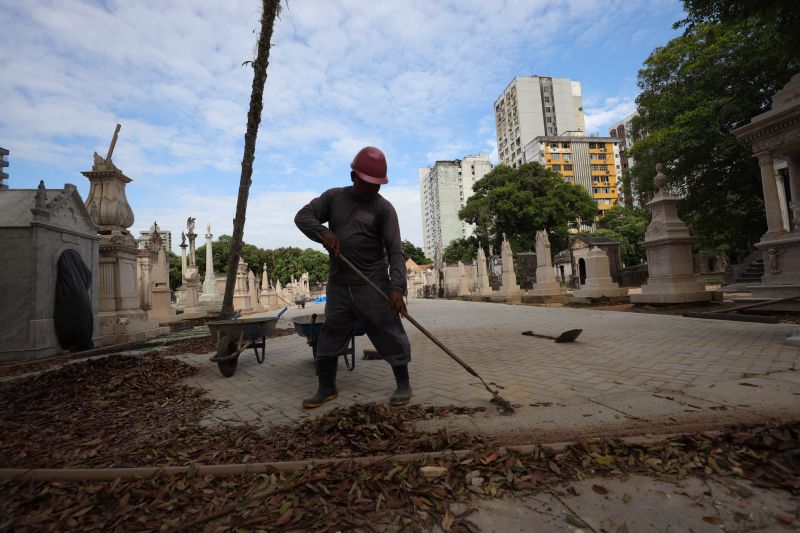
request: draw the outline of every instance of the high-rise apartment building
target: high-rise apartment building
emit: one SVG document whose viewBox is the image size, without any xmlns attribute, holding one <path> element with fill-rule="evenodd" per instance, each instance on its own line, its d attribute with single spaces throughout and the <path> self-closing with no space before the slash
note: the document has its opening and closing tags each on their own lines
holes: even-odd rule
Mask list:
<svg viewBox="0 0 800 533">
<path fill-rule="evenodd" d="M 617 204 L 619 199 L 618 184 L 621 178 L 621 169 L 618 139 L 609 137 L 591 137 L 567 135 L 563 136 L 540 136 L 531 141 L 525 148 L 525 162 L 537 162 L 549 169 L 560 173 L 566 181 L 583 186 L 598 203 L 598 215 Z"/>
<path fill-rule="evenodd" d="M 620 121 L 609 130 L 610 137 L 618 139 L 619 143 L 620 161 L 623 179 L 623 196 L 625 204 L 629 206 L 634 206 L 633 189 L 630 181 L 627 177 L 630 169 L 635 165 L 634 159 L 628 156 L 628 150 L 633 143 L 634 139 L 631 123 L 634 118 L 639 114 L 635 112 Z"/>
<path fill-rule="evenodd" d="M 151 225 L 148 230 L 139 232 L 138 249 L 142 250 L 147 247 L 147 243 L 155 229 L 155 225 Z M 165 251 L 172 251 L 171 231 L 159 228 L 158 233 L 165 248 Z"/>
<path fill-rule="evenodd" d="M 498 156 L 499 162 L 516 168 L 524 162 L 524 147 L 535 138 L 541 136 L 563 135 L 567 132 L 585 133 L 585 125 L 580 82 L 565 78 L 557 78 L 534 76 L 516 76 L 494 103 Z"/>
<path fill-rule="evenodd" d="M 7 189 L 8 185 L 4 181 L 8 179 L 8 174 L 4 170 L 4 168 L 8 167 L 8 162 L 5 157 L 9 155 L 9 150 L 0 147 L 0 189 Z"/>
<path fill-rule="evenodd" d="M 467 199 L 473 194 L 472 185 L 493 168 L 488 154 L 481 153 L 476 156 L 467 156 L 460 160 L 444 161 L 437 161 L 432 167 L 419 169 L 424 249 L 426 256 L 433 259 L 437 245 L 442 252 L 449 243 L 456 239 L 469 237 L 473 234 L 474 226 L 459 219 L 458 213 L 466 204 Z"/>
</svg>

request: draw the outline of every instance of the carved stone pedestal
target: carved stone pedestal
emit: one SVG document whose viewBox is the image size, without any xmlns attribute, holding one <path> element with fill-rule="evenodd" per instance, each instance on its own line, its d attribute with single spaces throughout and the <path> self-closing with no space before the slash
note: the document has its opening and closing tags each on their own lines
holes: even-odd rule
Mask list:
<svg viewBox="0 0 800 533">
<path fill-rule="evenodd" d="M 568 300 L 566 288 L 564 290 L 556 280 L 552 265 L 551 252 L 551 246 L 549 242 L 549 238 L 546 231 L 541 230 L 536 233 L 536 281 L 533 286 L 533 289 L 527 292 L 527 301 L 538 301 L 550 303 L 564 303 Z"/>
<path fill-rule="evenodd" d="M 677 215 L 677 198 L 672 197 L 666 189 L 666 180 L 659 163 L 657 167 L 657 175 L 654 180 L 658 191 L 647 207 L 651 210 L 652 218 L 646 232 L 644 245 L 646 249 L 649 277 L 640 294 L 629 295 L 632 303 L 665 304 L 705 301 L 711 301 L 711 293 L 705 290 L 705 286 L 697 281 L 694 274 L 692 252 L 692 238 L 686 225 Z"/>
<path fill-rule="evenodd" d="M 604 251 L 595 245 L 590 251 L 586 263 L 587 276 L 585 282 L 579 290 L 575 290 L 573 294 L 576 299 L 587 298 L 589 299 L 607 297 L 621 297 L 627 295 L 627 289 L 619 287 L 610 276 L 610 269 L 608 257 Z"/>
</svg>

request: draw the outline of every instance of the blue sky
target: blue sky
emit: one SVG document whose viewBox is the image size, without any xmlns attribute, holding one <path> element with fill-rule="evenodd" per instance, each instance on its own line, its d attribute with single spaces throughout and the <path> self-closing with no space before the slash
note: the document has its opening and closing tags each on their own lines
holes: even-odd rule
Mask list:
<svg viewBox="0 0 800 533">
<path fill-rule="evenodd" d="M 515 75 L 546 75 L 581 80 L 588 132 L 606 133 L 609 125 L 635 110 L 636 73 L 652 50 L 676 35 L 671 24 L 682 17 L 681 3 L 677 0 L 363 1 L 290 0 L 276 23 L 244 239 L 261 247 L 314 246 L 293 225 L 294 212 L 326 188 L 349 184 L 349 161 L 363 145 L 376 145 L 387 153 L 390 183 L 381 191 L 398 209 L 403 237 L 422 246 L 417 168 L 486 151 L 496 160 L 492 103 Z M 93 151 L 105 156 L 116 122 L 123 124 L 112 160 L 134 181 L 127 186 L 127 197 L 137 219 L 130 229 L 136 235 L 155 221 L 178 237 L 190 215 L 203 230 L 209 222 L 215 236 L 232 231 L 252 73 L 242 62 L 253 58 L 261 5 L 256 0 L 102 0 L 0 0 L 0 146 L 10 150 L 9 187 L 34 188 L 42 178 L 50 189 L 73 182 L 85 199 L 89 181 L 79 173 L 91 168 Z"/>
</svg>

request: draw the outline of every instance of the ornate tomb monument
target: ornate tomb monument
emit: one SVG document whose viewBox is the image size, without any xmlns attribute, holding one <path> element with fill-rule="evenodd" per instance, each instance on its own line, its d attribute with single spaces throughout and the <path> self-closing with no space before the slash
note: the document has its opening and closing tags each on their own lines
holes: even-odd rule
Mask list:
<svg viewBox="0 0 800 533">
<path fill-rule="evenodd" d="M 561 287 L 555 276 L 555 272 L 552 265 L 551 248 L 547 231 L 541 230 L 536 232 L 536 258 L 537 262 L 536 273 L 536 281 L 532 289 L 528 294 L 535 297 L 541 297 L 544 301 L 563 302 L 567 302 L 567 291 Z"/>
<path fill-rule="evenodd" d="M 764 274 L 759 285 L 749 286 L 753 297 L 736 300 L 742 303 L 754 303 L 768 299 L 781 298 L 800 295 L 800 74 L 796 74 L 773 98 L 771 109 L 752 118 L 750 123 L 733 131 L 738 138 L 751 141 L 753 151 L 759 162 L 768 230 L 756 246 L 764 255 Z M 785 210 L 786 201 L 784 196 L 782 177 L 775 172 L 775 164 L 779 159 L 786 160 L 789 177 L 790 199 L 788 203 L 791 213 Z M 800 311 L 800 301 L 796 301 L 768 307 L 770 309 Z"/>
<path fill-rule="evenodd" d="M 662 167 L 659 163 L 656 167 L 657 175 L 653 180 L 658 190 L 652 201 L 646 204 L 652 214 L 652 219 L 646 231 L 644 245 L 646 249 L 649 277 L 640 294 L 631 294 L 630 299 L 632 303 L 666 304 L 703 301 L 711 300 L 711 293 L 705 290 L 704 284 L 698 282 L 694 274 L 692 251 L 692 238 L 686 225 L 677 215 L 677 205 L 679 200 L 670 195 L 666 189 L 667 179 L 662 172 Z"/>
<path fill-rule="evenodd" d="M 92 171 L 81 172 L 90 182 L 90 190 L 85 204 L 89 211 L 96 214 L 95 220 L 99 227 L 99 298 L 98 311 L 99 337 L 96 344 L 100 346 L 150 338 L 159 334 L 168 332 L 168 328 L 159 328 L 158 323 L 148 321 L 146 313 L 141 307 L 136 270 L 137 244 L 128 229 L 134 222 L 134 216 L 125 194 L 125 186 L 133 181 L 113 164 L 112 155 L 121 127 L 118 123 L 105 160 L 94 152 Z"/>
<path fill-rule="evenodd" d="M 579 290 L 575 290 L 573 294 L 576 299 L 586 298 L 619 297 L 627 295 L 627 289 L 619 287 L 612 279 L 610 275 L 610 269 L 608 257 L 603 250 L 596 246 L 591 249 L 586 261 L 586 265 L 587 275 L 584 283 Z"/>
</svg>

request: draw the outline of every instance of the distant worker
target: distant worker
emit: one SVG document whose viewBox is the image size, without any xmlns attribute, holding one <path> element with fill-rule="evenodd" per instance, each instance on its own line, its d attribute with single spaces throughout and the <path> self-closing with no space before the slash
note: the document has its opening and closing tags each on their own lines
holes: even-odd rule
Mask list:
<svg viewBox="0 0 800 533">
<path fill-rule="evenodd" d="M 399 316 L 407 313 L 403 296 L 406 291 L 406 269 L 397 214 L 390 202 L 378 194 L 381 185 L 388 183 L 386 159 L 382 151 L 374 147 L 365 147 L 357 153 L 350 166 L 352 186 L 329 189 L 301 209 L 295 217 L 296 226 L 312 240 L 322 243 L 330 253 L 330 265 L 324 323 L 318 336 L 316 362 L 319 385 L 315 395 L 303 401 L 303 408 L 315 408 L 330 400 L 337 398 L 336 377 L 339 356 L 345 354 L 356 320 L 362 321 L 369 338 L 382 358 L 392 366 L 397 386 L 389 401 L 391 406 L 407 405 L 411 397 L 408 368 L 410 357 L 410 343 Z M 340 252 L 368 278 L 389 295 L 390 303 L 362 280 L 342 262 L 336 259 Z"/>
</svg>

